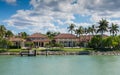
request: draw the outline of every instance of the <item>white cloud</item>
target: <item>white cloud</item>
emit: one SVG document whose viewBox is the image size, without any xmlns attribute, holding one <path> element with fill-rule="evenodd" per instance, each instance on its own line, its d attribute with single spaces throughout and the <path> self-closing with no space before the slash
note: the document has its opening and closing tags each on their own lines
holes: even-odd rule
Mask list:
<svg viewBox="0 0 120 75">
<path fill-rule="evenodd" d="M 78 27 L 79 26 L 81 25 L 85 27 L 92 25 L 91 23 L 93 23 L 94 23 L 98 22 L 101 18 L 105 18 L 111 22 L 114 22 L 120 24 L 120 19 L 116 20 L 116 22 L 110 19 L 113 18 L 120 18 L 120 1 L 118 0 L 112 1 L 114 0 L 31 0 L 30 3 L 30 4 L 32 7 L 32 9 L 30 10 L 18 10 L 16 14 L 12 15 L 10 19 L 5 20 L 4 22 L 9 23 L 7 24 L 11 26 L 15 26 L 19 29 L 24 28 L 31 29 L 28 31 L 33 32 L 41 32 L 45 33 L 48 30 L 58 31 L 63 32 L 67 32 L 66 27 L 71 23 L 75 23 Z M 83 16 L 91 16 L 90 18 L 91 24 L 86 22 L 80 23 L 76 23 L 72 20 L 74 20 L 76 19 L 75 14 L 79 14 Z M 16 2 L 16 0 L 5 0 L 7 1 Z M 75 1 L 77 2 L 74 2 Z"/>
<path fill-rule="evenodd" d="M 16 4 L 16 0 L 2 0 L 9 4 Z"/>
</svg>

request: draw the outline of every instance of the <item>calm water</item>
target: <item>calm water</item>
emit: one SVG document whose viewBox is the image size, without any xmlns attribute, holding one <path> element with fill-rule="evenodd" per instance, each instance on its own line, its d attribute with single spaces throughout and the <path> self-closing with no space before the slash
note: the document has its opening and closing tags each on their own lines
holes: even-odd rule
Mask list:
<svg viewBox="0 0 120 75">
<path fill-rule="evenodd" d="M 44 56 L 30 57 L 10 56 L 0 56 L 0 75 L 120 75 L 120 56 L 47 56 L 49 57 Z"/>
</svg>

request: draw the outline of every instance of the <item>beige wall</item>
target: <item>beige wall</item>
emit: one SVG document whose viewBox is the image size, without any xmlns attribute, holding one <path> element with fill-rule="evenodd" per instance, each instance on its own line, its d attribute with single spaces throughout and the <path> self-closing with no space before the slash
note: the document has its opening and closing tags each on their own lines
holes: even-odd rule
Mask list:
<svg viewBox="0 0 120 75">
<path fill-rule="evenodd" d="M 62 44 L 66 47 L 71 47 L 76 45 L 77 39 L 56 39 L 57 41 L 57 43 L 61 43 Z"/>
</svg>

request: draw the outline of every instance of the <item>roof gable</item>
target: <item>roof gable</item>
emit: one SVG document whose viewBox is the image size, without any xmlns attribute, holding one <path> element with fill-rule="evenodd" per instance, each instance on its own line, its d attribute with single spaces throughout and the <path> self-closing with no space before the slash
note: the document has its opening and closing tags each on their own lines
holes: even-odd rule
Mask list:
<svg viewBox="0 0 120 75">
<path fill-rule="evenodd" d="M 35 33 L 29 36 L 27 37 L 30 38 L 49 38 L 45 35 L 40 33 Z"/>
<path fill-rule="evenodd" d="M 9 40 L 14 42 L 25 41 L 24 39 L 17 37 L 12 37 L 10 38 L 9 39 Z"/>
<path fill-rule="evenodd" d="M 60 34 L 54 37 L 56 39 L 76 39 L 76 36 L 72 34 L 63 33 L 61 34 Z"/>
</svg>

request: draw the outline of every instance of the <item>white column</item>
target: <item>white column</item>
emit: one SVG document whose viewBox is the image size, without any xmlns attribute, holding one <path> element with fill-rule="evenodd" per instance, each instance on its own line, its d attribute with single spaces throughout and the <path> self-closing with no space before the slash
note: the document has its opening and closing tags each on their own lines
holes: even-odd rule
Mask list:
<svg viewBox="0 0 120 75">
<path fill-rule="evenodd" d="M 37 42 L 38 44 L 38 48 L 39 46 L 39 42 Z"/>
</svg>

